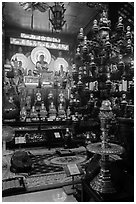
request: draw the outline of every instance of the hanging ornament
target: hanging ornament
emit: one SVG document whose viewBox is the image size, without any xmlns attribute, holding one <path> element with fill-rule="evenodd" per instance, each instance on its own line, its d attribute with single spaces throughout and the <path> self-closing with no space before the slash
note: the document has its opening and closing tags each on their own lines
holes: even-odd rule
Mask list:
<svg viewBox="0 0 136 204">
<path fill-rule="evenodd" d="M 124 26 L 122 22 L 123 20 L 123 18 L 121 17 L 119 17 L 117 27 L 117 31 L 123 31 L 124 30 Z"/>
</svg>

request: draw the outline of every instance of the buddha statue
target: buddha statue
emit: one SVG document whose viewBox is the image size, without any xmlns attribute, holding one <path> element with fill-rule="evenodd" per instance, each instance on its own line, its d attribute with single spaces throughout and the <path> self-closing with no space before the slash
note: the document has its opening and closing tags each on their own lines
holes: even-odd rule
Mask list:
<svg viewBox="0 0 136 204">
<path fill-rule="evenodd" d="M 38 90 L 36 94 L 35 103 L 36 110 L 39 111 L 41 106 L 42 100 L 42 95 L 39 89 Z"/>
<path fill-rule="evenodd" d="M 64 107 L 65 102 L 65 98 L 63 93 L 61 89 L 61 91 L 59 95 L 58 102 L 62 104 Z"/>
<path fill-rule="evenodd" d="M 41 66 L 41 69 L 44 71 L 48 71 L 48 63 L 45 61 L 44 56 L 45 55 L 40 55 L 40 58 L 38 62 Z"/>
<path fill-rule="evenodd" d="M 53 103 L 52 101 L 51 104 L 49 107 L 49 120 L 55 120 L 56 118 L 56 116 L 57 112 L 54 104 Z"/>
<path fill-rule="evenodd" d="M 31 96 L 28 95 L 26 98 L 26 110 L 29 111 L 31 110 Z"/>
<path fill-rule="evenodd" d="M 65 111 L 63 106 L 62 103 L 60 103 L 58 109 L 58 117 L 62 119 L 65 119 L 66 117 Z"/>
<path fill-rule="evenodd" d="M 5 101 L 3 105 L 3 119 L 10 120 L 16 120 L 14 119 L 18 118 L 19 114 L 19 109 L 17 105 L 16 106 L 15 101 L 12 95 L 8 95 L 10 96 L 6 96 Z"/>
<path fill-rule="evenodd" d="M 70 120 L 71 118 L 71 111 L 69 106 L 68 105 L 67 112 L 67 120 Z"/>
<path fill-rule="evenodd" d="M 43 122 L 45 120 L 47 116 L 47 112 L 46 108 L 44 104 L 44 102 L 42 102 L 40 110 L 40 117 Z"/>
<path fill-rule="evenodd" d="M 32 106 L 31 112 L 30 113 L 30 117 L 32 121 L 36 121 L 39 120 L 38 116 L 38 112 L 36 111 L 35 106 Z"/>
<path fill-rule="evenodd" d="M 48 95 L 48 103 L 50 106 L 51 102 L 53 102 L 54 98 L 53 93 L 51 90 Z"/>
<path fill-rule="evenodd" d="M 27 112 L 25 106 L 23 106 L 20 112 L 20 119 L 23 123 L 25 121 L 27 116 Z"/>
</svg>

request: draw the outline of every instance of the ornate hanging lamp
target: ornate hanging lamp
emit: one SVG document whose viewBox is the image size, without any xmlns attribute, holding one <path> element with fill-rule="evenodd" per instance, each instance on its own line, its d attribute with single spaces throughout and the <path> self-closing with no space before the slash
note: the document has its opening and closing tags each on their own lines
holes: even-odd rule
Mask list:
<svg viewBox="0 0 136 204">
<path fill-rule="evenodd" d="M 52 31 L 60 32 L 61 31 L 63 27 L 66 22 L 64 19 L 64 14 L 66 10 L 64 7 L 64 4 L 57 2 L 56 1 L 52 7 L 50 7 L 49 14 L 49 20 L 51 23 L 52 27 Z"/>
</svg>

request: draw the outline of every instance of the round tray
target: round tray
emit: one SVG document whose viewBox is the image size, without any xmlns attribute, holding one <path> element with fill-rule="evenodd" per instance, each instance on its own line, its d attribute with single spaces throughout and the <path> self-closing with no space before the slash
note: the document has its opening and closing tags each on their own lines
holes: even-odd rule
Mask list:
<svg viewBox="0 0 136 204">
<path fill-rule="evenodd" d="M 124 152 L 124 148 L 121 146 L 116 144 L 108 143 L 108 147 L 104 149 L 104 148 L 101 147 L 101 142 L 97 142 L 99 143 L 95 143 L 87 145 L 87 147 L 86 147 L 89 152 L 100 154 L 108 154 L 106 155 L 111 154 L 122 154 Z"/>
</svg>

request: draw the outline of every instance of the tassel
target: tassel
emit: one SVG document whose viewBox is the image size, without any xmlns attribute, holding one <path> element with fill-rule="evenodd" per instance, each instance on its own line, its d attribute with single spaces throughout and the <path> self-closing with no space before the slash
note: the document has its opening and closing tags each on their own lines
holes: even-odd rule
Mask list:
<svg viewBox="0 0 136 204">
<path fill-rule="evenodd" d="M 33 9 L 32 9 L 31 22 L 31 28 L 33 31 Z"/>
</svg>

